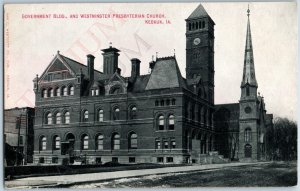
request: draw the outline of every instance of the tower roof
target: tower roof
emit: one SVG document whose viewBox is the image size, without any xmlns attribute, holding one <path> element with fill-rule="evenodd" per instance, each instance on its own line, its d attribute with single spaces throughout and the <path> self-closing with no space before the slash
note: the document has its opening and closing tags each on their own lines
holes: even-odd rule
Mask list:
<svg viewBox="0 0 300 191">
<path fill-rule="evenodd" d="M 198 6 L 192 13 L 188 18 L 189 19 L 193 19 L 203 17 L 209 16 L 208 14 L 202 5 L 203 4 L 199 4 Z"/>
<path fill-rule="evenodd" d="M 244 60 L 243 77 L 241 86 L 243 86 L 246 84 L 257 87 L 257 83 L 255 75 L 254 59 L 253 54 L 252 40 L 251 36 L 250 21 L 250 11 L 248 7 L 247 14 L 248 18 L 247 29 L 246 38 L 245 53 Z"/>
</svg>

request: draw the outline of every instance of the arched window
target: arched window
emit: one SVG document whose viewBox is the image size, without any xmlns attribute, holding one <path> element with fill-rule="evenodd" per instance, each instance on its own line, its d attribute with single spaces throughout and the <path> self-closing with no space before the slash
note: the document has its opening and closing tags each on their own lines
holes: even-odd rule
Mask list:
<svg viewBox="0 0 300 191">
<path fill-rule="evenodd" d="M 119 108 L 115 108 L 113 112 L 113 119 L 115 120 L 119 120 L 119 119 L 120 115 L 119 117 L 120 113 L 120 109 Z"/>
<path fill-rule="evenodd" d="M 54 95 L 54 91 L 51 87 L 48 91 L 48 97 L 53 97 Z"/>
<path fill-rule="evenodd" d="M 56 124 L 61 124 L 61 114 L 59 111 L 57 114 L 56 112 L 55 120 Z"/>
<path fill-rule="evenodd" d="M 129 149 L 137 149 L 137 134 L 135 133 L 131 133 L 129 137 Z"/>
<path fill-rule="evenodd" d="M 46 150 L 47 140 L 45 136 L 41 136 L 43 137 L 40 137 L 39 148 L 40 152 L 42 150 Z"/>
<path fill-rule="evenodd" d="M 74 86 L 70 86 L 69 89 L 69 95 L 74 95 Z"/>
<path fill-rule="evenodd" d="M 44 89 L 42 91 L 42 96 L 43 98 L 47 98 L 47 91 L 48 90 Z"/>
<path fill-rule="evenodd" d="M 161 106 L 164 106 L 164 100 L 161 100 L 160 103 Z"/>
<path fill-rule="evenodd" d="M 86 109 L 83 113 L 83 122 L 87 122 L 89 117 L 89 114 L 87 110 Z"/>
<path fill-rule="evenodd" d="M 67 96 L 67 88 L 66 87 L 63 87 L 61 88 L 62 96 Z"/>
<path fill-rule="evenodd" d="M 119 150 L 120 148 L 120 135 L 116 133 L 117 134 L 113 134 L 111 144 L 112 142 L 112 150 Z"/>
<path fill-rule="evenodd" d="M 251 129 L 249 128 L 248 127 L 245 131 L 245 142 L 251 142 Z"/>
<path fill-rule="evenodd" d="M 58 86 L 55 90 L 55 96 L 60 96 L 60 88 Z"/>
<path fill-rule="evenodd" d="M 155 102 L 155 106 L 159 106 L 159 101 L 157 99 Z"/>
<path fill-rule="evenodd" d="M 135 119 L 137 114 L 137 109 L 134 105 L 132 108 L 131 106 L 130 113 L 130 119 Z"/>
<path fill-rule="evenodd" d="M 55 136 L 53 140 L 53 149 L 55 150 L 59 150 L 60 148 L 60 137 L 59 136 Z"/>
<path fill-rule="evenodd" d="M 164 130 L 164 116 L 162 115 L 161 114 L 158 118 L 158 130 Z"/>
<path fill-rule="evenodd" d="M 112 87 L 110 91 L 110 94 L 119 94 L 123 92 L 121 87 L 117 86 L 113 87 Z"/>
<path fill-rule="evenodd" d="M 46 116 L 46 124 L 52 124 L 52 114 L 50 113 L 49 112 Z"/>
<path fill-rule="evenodd" d="M 101 108 L 98 112 L 98 120 L 99 122 L 103 122 L 104 120 L 104 113 L 102 109 Z"/>
<path fill-rule="evenodd" d="M 87 150 L 89 145 L 89 139 L 88 135 L 83 135 L 81 139 L 81 146 L 82 150 Z"/>
<path fill-rule="evenodd" d="M 169 106 L 170 104 L 170 100 L 168 98 L 166 101 L 166 105 Z"/>
<path fill-rule="evenodd" d="M 101 133 L 100 135 L 96 136 L 96 149 L 99 150 L 103 150 L 103 141 L 104 137 Z"/>
<path fill-rule="evenodd" d="M 174 130 L 175 128 L 174 123 L 175 125 L 175 120 L 174 115 L 170 115 L 169 118 L 169 130 Z"/>
<path fill-rule="evenodd" d="M 64 122 L 65 124 L 69 124 L 70 122 L 70 114 L 67 110 L 67 112 L 65 112 L 64 117 Z"/>
</svg>

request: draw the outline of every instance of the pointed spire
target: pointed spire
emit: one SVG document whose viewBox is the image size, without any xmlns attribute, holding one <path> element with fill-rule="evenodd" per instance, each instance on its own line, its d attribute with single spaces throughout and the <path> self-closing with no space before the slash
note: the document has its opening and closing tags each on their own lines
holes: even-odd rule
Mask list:
<svg viewBox="0 0 300 191">
<path fill-rule="evenodd" d="M 241 86 L 243 86 L 248 83 L 249 85 L 257 87 L 257 83 L 255 75 L 254 61 L 253 52 L 252 42 L 250 24 L 250 13 L 249 4 L 248 7 L 247 14 L 248 18 L 247 29 L 246 39 L 245 52 L 244 61 L 243 78 Z"/>
<path fill-rule="evenodd" d="M 192 13 L 188 18 L 188 19 L 192 19 L 202 17 L 209 16 L 208 14 L 202 5 L 203 4 L 199 4 L 198 6 Z"/>
</svg>

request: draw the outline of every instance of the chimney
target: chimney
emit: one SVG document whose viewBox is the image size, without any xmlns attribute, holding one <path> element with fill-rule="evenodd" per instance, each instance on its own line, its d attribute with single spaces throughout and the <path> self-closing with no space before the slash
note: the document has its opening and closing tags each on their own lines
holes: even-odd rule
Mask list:
<svg viewBox="0 0 300 191">
<path fill-rule="evenodd" d="M 118 68 L 118 58 L 120 50 L 117 49 L 111 46 L 110 47 L 106 49 L 102 49 L 103 53 L 102 52 L 103 58 L 103 73 L 106 74 L 114 74 Z"/>
<path fill-rule="evenodd" d="M 155 61 L 151 61 L 149 64 L 149 69 L 150 67 L 152 73 L 153 70 L 156 62 Z"/>
<path fill-rule="evenodd" d="M 94 81 L 94 61 L 95 57 L 93 55 L 89 54 L 88 56 L 87 54 L 87 61 L 88 73 L 88 77 L 91 83 L 92 82 Z"/>
<path fill-rule="evenodd" d="M 119 75 L 121 75 L 121 68 L 117 68 L 117 70 L 116 70 Z"/>
<path fill-rule="evenodd" d="M 131 72 L 131 77 L 134 79 L 138 76 L 140 75 L 140 62 L 142 61 L 138 60 L 140 59 L 134 58 L 132 60 L 131 58 L 131 63 L 132 67 Z"/>
</svg>

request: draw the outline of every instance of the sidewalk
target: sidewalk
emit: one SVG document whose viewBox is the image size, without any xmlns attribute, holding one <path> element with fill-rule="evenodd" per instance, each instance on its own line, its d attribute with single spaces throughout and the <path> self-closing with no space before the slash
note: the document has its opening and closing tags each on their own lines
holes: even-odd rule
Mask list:
<svg viewBox="0 0 300 191">
<path fill-rule="evenodd" d="M 245 166 L 249 165 L 262 164 L 262 162 L 257 163 L 235 163 L 217 164 L 197 165 L 177 167 L 171 167 L 150 169 L 134 170 L 122 171 L 106 172 L 83 174 L 66 175 L 56 176 L 48 176 L 34 177 L 22 178 L 14 180 L 9 181 L 5 181 L 5 188 L 30 188 L 53 187 L 63 187 L 69 185 L 84 183 L 100 182 L 123 178 L 129 178 L 143 176 L 159 174 L 175 173 L 180 172 L 198 171 L 216 169 L 239 166 Z M 267 161 L 263 163 L 268 163 Z"/>
</svg>

